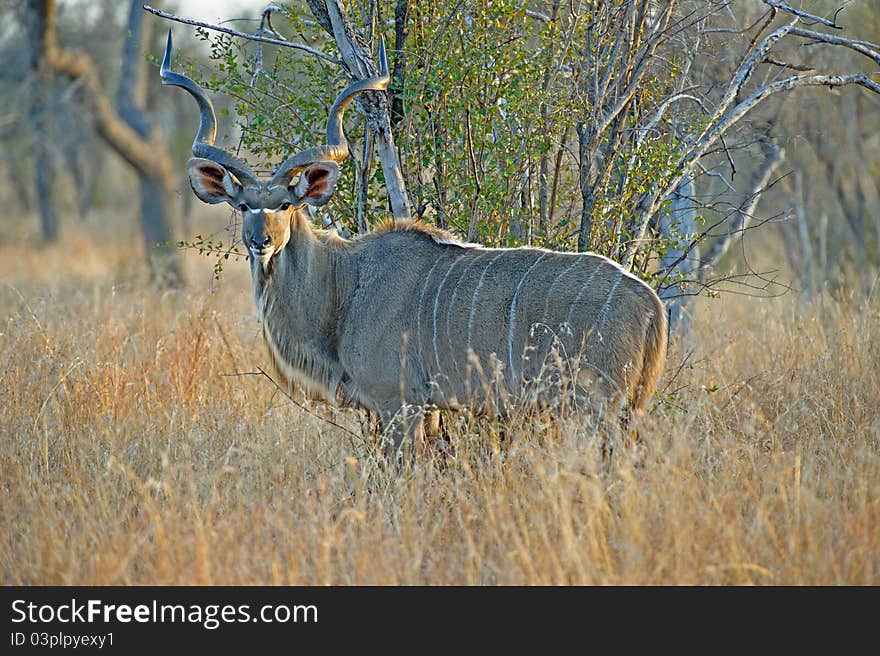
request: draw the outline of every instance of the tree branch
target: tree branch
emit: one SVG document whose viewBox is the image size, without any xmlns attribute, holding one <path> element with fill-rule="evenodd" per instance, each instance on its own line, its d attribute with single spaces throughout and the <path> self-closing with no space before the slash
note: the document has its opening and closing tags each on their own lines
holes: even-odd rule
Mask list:
<svg viewBox="0 0 880 656">
<path fill-rule="evenodd" d="M 786 12 L 801 18 L 803 18 L 814 21 L 835 29 L 842 29 L 844 28 L 835 22 L 791 7 L 782 3 L 769 0 L 763 0 L 766 5 Z"/>
<path fill-rule="evenodd" d="M 124 159 L 137 170 L 158 178 L 172 179 L 174 175 L 170 158 L 163 156 L 166 151 L 155 132 L 146 140 L 121 117 L 107 96 L 92 58 L 86 53 L 63 48 L 58 42 L 54 22 L 46 25 L 44 51 L 40 66 L 73 79 L 81 80 L 84 91 L 95 112 L 95 128 L 103 139 Z"/>
<path fill-rule="evenodd" d="M 312 47 L 275 38 L 271 38 L 242 32 L 228 28 L 181 17 L 152 7 L 148 5 L 143 5 L 144 10 L 162 18 L 226 34 L 248 40 L 301 50 L 337 65 L 342 65 L 341 61 Z"/>
<path fill-rule="evenodd" d="M 382 91 L 360 95 L 355 101 L 367 118 L 367 124 L 376 136 L 375 141 L 385 181 L 392 213 L 395 219 L 410 218 L 408 195 L 399 158 L 394 142 L 389 116 L 388 97 Z M 361 40 L 353 28 L 342 4 L 337 0 L 309 0 L 309 6 L 319 23 L 325 30 L 329 28 L 343 59 L 344 65 L 357 80 L 374 76 L 377 70 L 368 46 Z"/>
<path fill-rule="evenodd" d="M 856 84 L 880 94 L 880 85 L 871 79 L 871 75 L 880 75 L 879 72 L 871 74 L 823 75 L 794 76 L 760 87 L 749 97 L 730 109 L 721 117 L 711 123 L 688 152 L 681 156 L 675 166 L 676 174 L 672 176 L 653 198 L 652 202 L 644 204 L 644 210 L 639 212 L 641 220 L 622 262 L 625 267 L 631 267 L 636 254 L 644 241 L 648 224 L 656 211 L 694 167 L 697 161 L 707 152 L 711 145 L 758 105 L 772 95 L 780 92 L 802 87 L 817 86 L 837 87 L 852 84 Z"/>
<path fill-rule="evenodd" d="M 715 242 L 702 259 L 698 273 L 698 278 L 704 281 L 718 261 L 728 250 L 736 238 L 740 237 L 748 228 L 762 194 L 766 189 L 774 172 L 784 160 L 784 151 L 769 142 L 765 142 L 764 147 L 767 157 L 762 166 L 753 173 L 749 193 L 740 204 L 736 211 L 736 215 L 726 235 Z"/>
<path fill-rule="evenodd" d="M 866 41 L 852 40 L 837 36 L 800 28 L 795 28 L 791 30 L 791 35 L 812 39 L 816 41 L 847 47 L 872 59 L 875 63 L 880 64 L 880 46 Z"/>
</svg>

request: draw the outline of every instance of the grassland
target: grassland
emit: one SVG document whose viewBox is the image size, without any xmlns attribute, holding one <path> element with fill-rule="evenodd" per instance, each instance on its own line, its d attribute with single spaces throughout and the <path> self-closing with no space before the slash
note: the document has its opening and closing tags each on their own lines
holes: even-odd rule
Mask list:
<svg viewBox="0 0 880 656">
<path fill-rule="evenodd" d="M 114 236 L 96 246 L 86 232 L 69 229 L 63 246 L 27 250 L 12 241 L 0 244 L 0 563 L 0 583 L 11 584 L 880 584 L 880 299 L 822 297 L 809 305 L 793 294 L 774 300 L 728 297 L 699 304 L 692 341 L 674 345 L 654 409 L 639 421 L 640 447 L 618 445 L 610 462 L 601 459 L 600 436 L 587 426 L 534 418 L 508 426 L 503 442 L 493 425 L 448 420 L 451 454 L 423 451 L 407 473 L 392 477 L 377 464 L 375 443 L 361 432 L 357 414 L 284 398 L 258 370 L 267 360 L 260 340 L 244 263 L 230 263 L 219 282 L 211 282 L 210 262 L 193 254 L 186 257 L 191 283 L 184 291 L 158 292 L 145 283 L 140 257 Z"/>
</svg>

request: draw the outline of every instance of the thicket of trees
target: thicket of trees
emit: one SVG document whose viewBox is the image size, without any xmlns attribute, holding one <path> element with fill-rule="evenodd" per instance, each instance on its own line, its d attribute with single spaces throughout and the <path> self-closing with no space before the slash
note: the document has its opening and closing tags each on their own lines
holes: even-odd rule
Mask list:
<svg viewBox="0 0 880 656">
<path fill-rule="evenodd" d="M 533 244 L 555 248 L 596 250 L 621 261 L 656 284 L 676 313 L 687 294 L 715 288 L 728 277 L 717 262 L 745 230 L 777 218 L 789 237 L 791 263 L 808 293 L 850 271 L 855 285 L 870 287 L 880 252 L 880 142 L 880 46 L 859 39 L 880 33 L 880 11 L 870 3 L 838 4 L 821 0 L 793 5 L 766 0 L 704 1 L 597 0 L 530 2 L 511 0 L 359 1 L 311 0 L 254 8 L 253 22 L 232 24 L 236 30 L 298 47 L 283 47 L 202 28 L 195 32 L 210 45 L 210 62 L 191 60 L 189 68 L 207 89 L 231 98 L 235 117 L 220 113 L 221 129 L 264 171 L 294 150 L 321 142 L 328 107 L 341 86 L 376 71 L 372 56 L 381 35 L 389 46 L 393 81 L 388 98 L 366 98 L 358 103 L 369 119 L 349 113 L 348 133 L 354 157 L 326 211 L 354 232 L 364 232 L 380 215 L 413 216 L 441 225 L 470 240 L 497 245 Z M 34 93 L 26 112 L 18 105 L 5 112 L 27 118 L 33 137 L 23 136 L 3 155 L 6 168 L 32 156 L 35 170 L 43 170 L 39 144 L 40 117 L 66 115 L 41 109 L 46 103 L 69 108 L 84 92 L 41 78 L 30 89 L 55 88 L 43 101 Z M 119 61 L 94 52 L 92 58 L 105 80 L 112 80 Z M 191 29 L 147 15 L 147 22 L 183 35 Z M 6 179 L 23 189 L 35 183 L 21 168 Z M 195 124 L 176 114 L 174 128 L 188 140 Z M 106 8 L 102 19 L 131 24 L 132 18 Z M 160 103 L 175 103 L 180 94 L 150 94 Z M 44 0 L 17 11 L 23 21 Z M 43 77 L 54 67 L 33 63 L 29 65 Z M 6 34 L 4 52 L 20 37 Z M 81 18 L 75 3 L 65 13 Z M 60 39 L 79 40 L 73 29 Z M 82 39 L 87 48 L 108 47 Z M 71 113 L 93 108 L 86 102 Z"/>
</svg>

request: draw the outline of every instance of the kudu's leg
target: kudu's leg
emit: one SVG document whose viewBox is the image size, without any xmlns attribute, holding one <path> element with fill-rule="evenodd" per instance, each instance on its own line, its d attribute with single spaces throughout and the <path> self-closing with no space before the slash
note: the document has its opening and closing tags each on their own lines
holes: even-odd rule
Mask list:
<svg viewBox="0 0 880 656">
<path fill-rule="evenodd" d="M 435 438 L 440 436 L 441 430 L 441 417 L 439 408 L 432 408 L 426 409 L 424 419 L 424 430 L 425 436 Z"/>
</svg>

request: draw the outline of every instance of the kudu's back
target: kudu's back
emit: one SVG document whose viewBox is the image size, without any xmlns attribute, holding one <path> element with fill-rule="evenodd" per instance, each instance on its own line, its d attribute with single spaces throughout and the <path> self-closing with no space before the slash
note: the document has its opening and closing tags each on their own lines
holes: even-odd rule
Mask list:
<svg viewBox="0 0 880 656">
<path fill-rule="evenodd" d="M 367 239 L 358 249 L 358 281 L 351 299 L 339 352 L 360 391 L 372 405 L 398 407 L 402 401 L 413 405 L 432 404 L 442 408 L 474 407 L 495 412 L 534 402 L 551 405 L 563 399 L 591 405 L 617 400 L 639 412 L 653 393 L 665 361 L 667 332 L 664 306 L 651 288 L 607 258 L 592 254 L 561 253 L 531 248 L 491 249 L 462 244 L 435 230 L 405 222 Z"/>
</svg>

